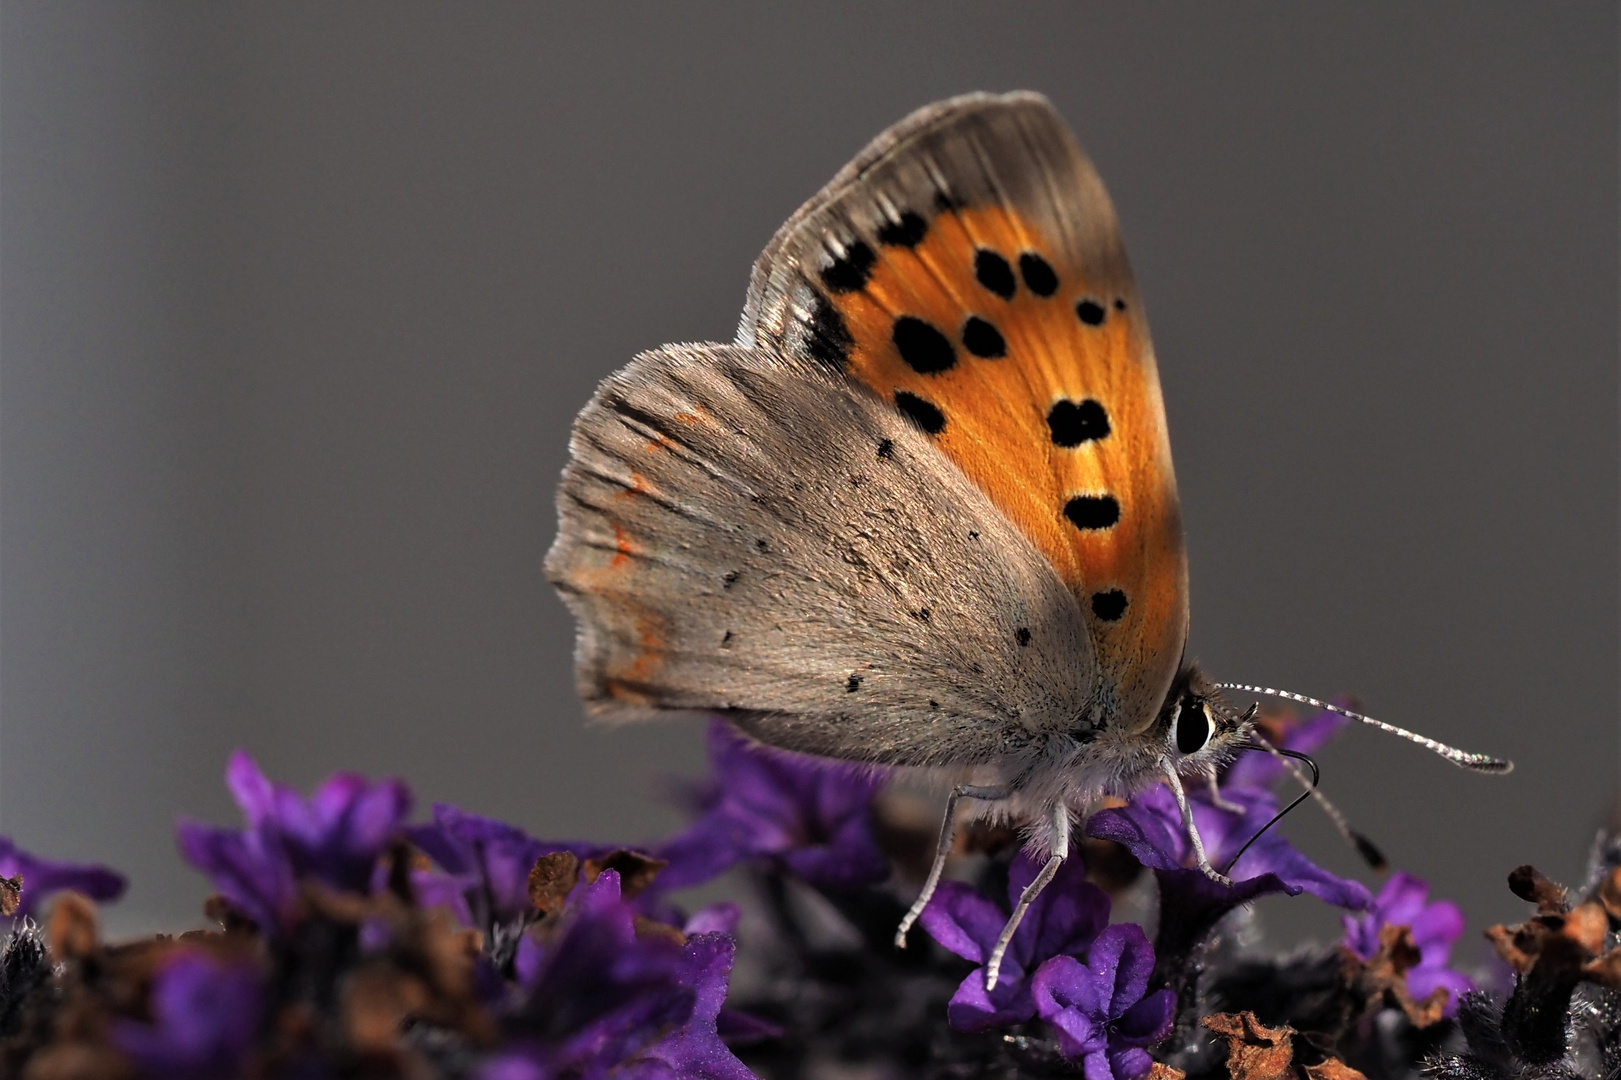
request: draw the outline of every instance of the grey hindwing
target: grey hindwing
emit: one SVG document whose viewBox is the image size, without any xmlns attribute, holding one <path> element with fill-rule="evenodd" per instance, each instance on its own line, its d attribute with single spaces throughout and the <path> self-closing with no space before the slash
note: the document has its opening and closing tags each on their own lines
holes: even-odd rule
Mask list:
<svg viewBox="0 0 1621 1080">
<path fill-rule="evenodd" d="M 1051 733 L 1074 730 L 1093 699 L 1096 667 L 1082 612 L 1047 561 L 921 432 L 887 406 L 817 366 L 728 346 L 691 344 L 647 352 L 604 382 L 576 422 L 559 495 L 560 533 L 547 559 L 547 573 L 578 620 L 577 673 L 581 695 L 595 714 L 624 719 L 664 710 L 719 711 L 765 743 L 819 755 L 892 764 L 972 764 L 1033 748 Z"/>
</svg>

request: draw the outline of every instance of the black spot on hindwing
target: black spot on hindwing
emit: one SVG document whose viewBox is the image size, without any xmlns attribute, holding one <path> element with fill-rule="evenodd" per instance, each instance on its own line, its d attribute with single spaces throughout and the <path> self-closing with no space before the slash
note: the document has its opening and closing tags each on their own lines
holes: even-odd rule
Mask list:
<svg viewBox="0 0 1621 1080">
<path fill-rule="evenodd" d="M 956 362 L 955 347 L 943 333 L 925 320 L 908 315 L 897 317 L 892 328 L 892 339 L 904 362 L 919 374 L 936 374 L 950 369 Z"/>
<path fill-rule="evenodd" d="M 1051 265 L 1038 253 L 1031 251 L 1020 253 L 1019 260 L 1020 271 L 1026 286 L 1034 294 L 1041 297 L 1051 297 L 1058 289 L 1058 277 Z"/>
<path fill-rule="evenodd" d="M 1091 607 L 1095 616 L 1103 621 L 1112 622 L 1117 621 L 1124 615 L 1128 602 L 1126 594 L 1117 588 L 1094 593 L 1091 598 Z"/>
<path fill-rule="evenodd" d="M 1016 629 L 1015 636 L 1017 643 L 1022 647 L 1028 646 L 1031 640 L 1031 631 L 1025 627 L 1020 627 Z"/>
<path fill-rule="evenodd" d="M 993 324 L 976 315 L 972 315 L 965 321 L 962 331 L 963 346 L 972 354 L 978 357 L 989 359 L 1006 357 L 1006 343 L 1002 335 Z"/>
<path fill-rule="evenodd" d="M 1083 495 L 1070 498 L 1064 507 L 1064 516 L 1076 527 L 1083 530 L 1097 530 L 1110 528 L 1118 522 L 1120 515 L 1119 502 L 1112 496 Z"/>
<path fill-rule="evenodd" d="M 1057 446 L 1069 448 L 1078 446 L 1088 441 L 1101 439 L 1110 434 L 1111 429 L 1107 415 L 1101 404 L 1092 399 L 1086 399 L 1078 403 L 1068 400 L 1061 400 L 1053 404 L 1047 417 L 1052 439 Z"/>
<path fill-rule="evenodd" d="M 848 677 L 846 685 L 846 693 L 853 693 L 858 690 L 863 680 L 861 676 L 851 673 Z"/>
<path fill-rule="evenodd" d="M 893 440 L 886 438 L 879 443 L 877 450 L 877 456 L 881 459 L 891 459 L 893 456 Z"/>
<path fill-rule="evenodd" d="M 876 261 L 875 253 L 865 242 L 857 240 L 845 247 L 844 253 L 822 270 L 820 275 L 822 281 L 831 292 L 844 293 L 857 291 L 865 287 Z"/>
<path fill-rule="evenodd" d="M 976 251 L 974 266 L 976 279 L 983 287 L 1004 299 L 1012 299 L 1016 289 L 1016 282 L 1011 266 L 1003 256 L 991 249 L 981 248 Z"/>
<path fill-rule="evenodd" d="M 938 407 L 926 400 L 909 392 L 897 390 L 894 398 L 897 409 L 901 412 L 925 432 L 931 435 L 938 434 L 945 426 L 945 417 Z"/>
<path fill-rule="evenodd" d="M 892 246 L 914 247 L 924 239 L 928 230 L 928 223 L 919 215 L 911 211 L 906 211 L 900 215 L 899 221 L 887 222 L 880 227 L 877 234 L 881 243 Z"/>
</svg>

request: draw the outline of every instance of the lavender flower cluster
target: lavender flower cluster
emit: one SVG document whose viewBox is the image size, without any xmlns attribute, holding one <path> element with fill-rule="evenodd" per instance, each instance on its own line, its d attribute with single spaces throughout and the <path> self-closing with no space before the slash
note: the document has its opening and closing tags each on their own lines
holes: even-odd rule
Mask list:
<svg viewBox="0 0 1621 1080">
<path fill-rule="evenodd" d="M 1255 1063 L 1282 1050 L 1284 1069 L 1335 1067 L 1376 1077 L 1408 1075 L 1425 1053 L 1442 1069 L 1460 1001 L 1489 1002 L 1448 960 L 1464 920 L 1454 904 L 1430 901 L 1423 881 L 1398 872 L 1377 895 L 1314 864 L 1273 830 L 1245 850 L 1222 887 L 1196 869 L 1172 794 L 1159 786 L 1090 819 L 1086 844 L 1035 902 L 1013 939 L 995 990 L 985 991 L 983 966 L 1013 903 L 1038 870 L 1004 831 L 973 829 L 904 951 L 889 942 L 913 886 L 891 872 L 931 839 L 887 808 L 882 774 L 761 749 L 717 721 L 708 734 L 712 777 L 694 796 L 690 827 L 662 843 L 633 847 L 537 839 L 511 825 L 440 803 L 426 823 L 411 824 L 413 797 L 403 782 L 340 773 L 306 796 L 266 778 L 246 753 L 233 756 L 225 778 L 246 822 L 240 829 L 183 821 L 179 849 L 217 890 L 204 907 L 218 928 L 117 945 L 98 939 L 94 903 L 116 900 L 125 882 L 111 869 L 41 860 L 0 838 L 0 911 L 13 920 L 0 962 L 0 1074 L 33 1078 L 432 1077 L 507 1080 L 896 1076 L 1076 1076 L 1104 1080 L 1228 1073 L 1238 1080 L 1274 1080 Z M 1253 753 L 1229 766 L 1211 790 L 1193 793 L 1193 813 L 1212 861 L 1223 866 L 1276 812 L 1280 761 Z M 1236 909 L 1267 893 L 1305 894 L 1346 910 L 1344 942 L 1279 958 L 1251 957 L 1225 933 Z M 1342 722 L 1327 713 L 1272 729 L 1277 745 L 1309 752 Z M 1144 870 L 1153 872 L 1155 929 L 1110 918 Z M 737 899 L 686 911 L 677 894 L 725 875 Z M 1499 1074 L 1455 1072 L 1453 1080 L 1486 1080 Z"/>
</svg>

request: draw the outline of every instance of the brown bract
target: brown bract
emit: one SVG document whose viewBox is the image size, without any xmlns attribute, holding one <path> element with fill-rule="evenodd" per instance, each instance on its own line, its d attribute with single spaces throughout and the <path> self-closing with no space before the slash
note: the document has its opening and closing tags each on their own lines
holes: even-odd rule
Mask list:
<svg viewBox="0 0 1621 1080">
<path fill-rule="evenodd" d="M 621 896 L 625 900 L 632 899 L 645 889 L 668 864 L 667 860 L 661 859 L 635 851 L 619 849 L 600 857 L 585 860 L 581 873 L 585 881 L 592 882 L 605 870 L 613 870 L 619 875 Z"/>
<path fill-rule="evenodd" d="M 1447 989 L 1438 987 L 1422 1001 L 1414 999 L 1407 985 L 1406 973 L 1421 961 L 1421 952 L 1412 939 L 1410 928 L 1404 925 L 1387 925 L 1381 928 L 1379 949 L 1373 958 L 1365 962 L 1345 951 L 1351 980 L 1364 996 L 1369 1011 L 1388 1005 L 1400 1008 L 1416 1027 L 1424 1028 L 1441 1020 L 1448 996 Z"/>
<path fill-rule="evenodd" d="M 567 897 L 578 882 L 580 875 L 579 859 L 572 853 L 565 850 L 540 856 L 528 877 L 528 896 L 534 907 L 545 916 L 561 910 Z"/>
<path fill-rule="evenodd" d="M 1155 1061 L 1147 1075 L 1146 1080 L 1185 1080 L 1186 1073 L 1162 1062 Z"/>
<path fill-rule="evenodd" d="M 1206 1016 L 1201 1021 L 1202 1025 L 1225 1040 L 1228 1048 L 1227 1067 L 1232 1080 L 1283 1080 L 1291 1075 L 1293 1055 L 1292 1038 L 1295 1030 L 1286 1025 L 1270 1029 L 1260 1024 L 1254 1013 L 1247 1010 L 1236 1014 L 1223 1013 Z"/>
<path fill-rule="evenodd" d="M 21 874 L 10 877 L 0 877 L 0 917 L 9 917 L 15 914 L 20 907 L 21 891 L 24 879 Z"/>
<path fill-rule="evenodd" d="M 71 961 L 80 960 L 90 955 L 99 947 L 97 914 L 94 903 L 83 895 L 72 892 L 64 892 L 56 899 L 47 922 L 46 931 L 48 947 L 52 955 L 59 961 Z"/>
<path fill-rule="evenodd" d="M 1569 910 L 1567 890 L 1561 885 L 1548 878 L 1530 864 L 1524 864 L 1511 871 L 1508 878 L 1509 887 L 1514 894 L 1522 899 L 1537 905 L 1539 915 L 1562 914 Z"/>
<path fill-rule="evenodd" d="M 1308 1080 L 1367 1080 L 1366 1075 L 1347 1065 L 1337 1058 L 1329 1057 L 1319 1064 L 1303 1067 Z"/>
<path fill-rule="evenodd" d="M 1517 926 L 1496 925 L 1485 931 L 1497 953 L 1522 976 L 1536 969 L 1539 976 L 1569 983 L 1586 981 L 1621 990 L 1621 949 L 1604 950 L 1606 934 L 1621 908 L 1621 868 L 1612 871 L 1601 884 L 1597 899 L 1569 908 L 1565 889 L 1526 865 L 1511 873 L 1508 883 L 1517 896 L 1538 905 L 1538 914 Z"/>
</svg>

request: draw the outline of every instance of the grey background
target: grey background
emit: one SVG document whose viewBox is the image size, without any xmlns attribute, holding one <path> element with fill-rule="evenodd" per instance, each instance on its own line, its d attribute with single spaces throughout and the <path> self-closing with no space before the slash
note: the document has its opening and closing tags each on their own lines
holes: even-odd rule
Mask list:
<svg viewBox="0 0 1621 1080">
<path fill-rule="evenodd" d="M 870 137 L 917 105 L 968 89 L 1038 88 L 1052 97 L 1094 157 L 1117 201 L 1153 320 L 1190 537 L 1195 649 L 1217 673 L 1321 694 L 1358 693 L 1378 716 L 1520 762 L 1507 781 L 1469 777 L 1405 743 L 1357 730 L 1323 755 L 1328 791 L 1392 856 L 1464 902 L 1476 928 L 1520 911 L 1501 881 L 1522 860 L 1573 878 L 1612 797 L 1617 747 L 1617 17 L 1614 5 L 911 6 L 859 4 L 803 9 L 413 5 L 4 4 L 0 49 L 0 829 L 42 853 L 112 861 L 135 877 L 115 928 L 193 923 L 204 887 L 173 854 L 174 816 L 236 820 L 219 780 L 229 750 L 248 746 L 274 775 L 303 786 L 340 767 L 409 776 L 423 805 L 444 798 L 552 835 L 637 839 L 671 828 L 655 777 L 699 767 L 698 732 L 678 725 L 588 731 L 570 687 L 571 623 L 540 575 L 569 421 L 596 381 L 637 351 L 669 341 L 731 337 L 751 260 L 779 223 Z M 1354 867 L 1317 816 L 1302 812 L 1290 832 L 1329 866 Z M 1332 930 L 1334 919 L 1307 899 L 1286 905 L 1285 924 Z"/>
</svg>

